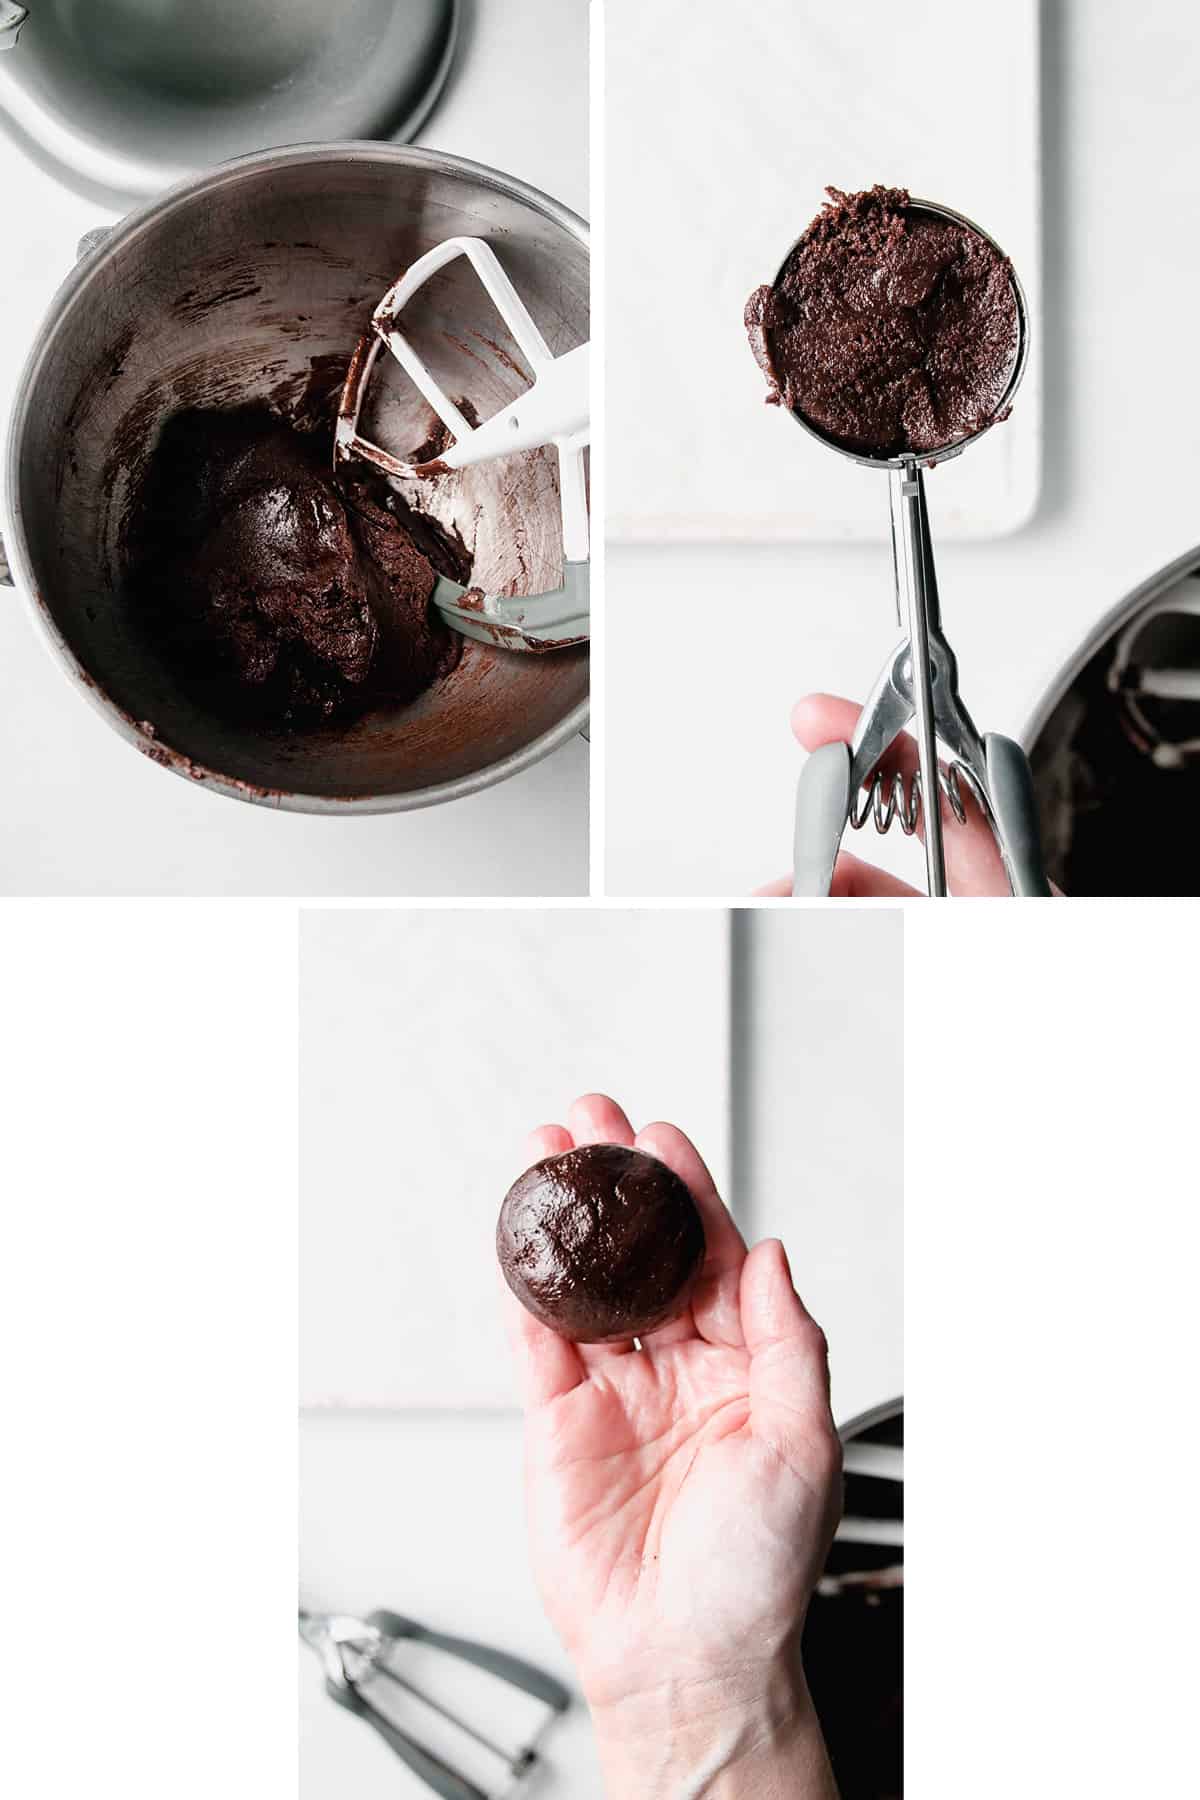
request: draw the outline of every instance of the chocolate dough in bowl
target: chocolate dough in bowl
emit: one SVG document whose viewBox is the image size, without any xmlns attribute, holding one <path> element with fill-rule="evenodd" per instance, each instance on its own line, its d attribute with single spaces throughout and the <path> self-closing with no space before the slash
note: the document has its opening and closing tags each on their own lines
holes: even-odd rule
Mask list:
<svg viewBox="0 0 1200 1800">
<path fill-rule="evenodd" d="M 556 355 L 585 341 L 590 330 L 587 227 L 558 204 L 494 171 L 428 151 L 374 143 L 308 147 L 246 157 L 184 184 L 121 224 L 81 261 L 56 298 L 25 371 L 15 404 L 7 464 L 5 541 L 10 564 L 55 657 L 120 733 L 163 767 L 235 797 L 302 811 L 394 811 L 469 794 L 526 766 L 573 735 L 587 720 L 587 647 L 541 655 L 514 654 L 467 640 L 453 666 L 408 702 L 383 696 L 350 715 L 285 727 L 205 703 L 148 627 L 128 574 L 131 525 L 163 427 L 188 410 L 263 408 L 303 428 L 328 422 L 346 364 L 378 298 L 415 257 L 446 237 L 469 233 L 489 239 Z M 406 499 L 465 545 L 474 581 L 508 594 L 555 587 L 562 565 L 555 454 L 540 449 L 424 485 Z M 411 333 L 436 376 L 484 418 L 516 397 L 529 382 L 518 351 L 466 262 L 459 260 L 430 283 Z M 428 439 L 431 414 L 398 368 L 386 368 L 371 395 L 371 433 L 404 455 Z"/>
</svg>

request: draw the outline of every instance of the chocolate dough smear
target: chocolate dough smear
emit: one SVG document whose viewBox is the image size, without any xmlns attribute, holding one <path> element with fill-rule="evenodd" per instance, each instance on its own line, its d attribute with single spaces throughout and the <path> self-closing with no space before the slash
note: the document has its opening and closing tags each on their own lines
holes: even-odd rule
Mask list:
<svg viewBox="0 0 1200 1800">
<path fill-rule="evenodd" d="M 529 1312 L 566 1338 L 586 1344 L 642 1336 L 677 1317 L 686 1306 L 705 1255 L 703 1223 L 687 1186 L 666 1164 L 639 1151 L 612 1144 L 578 1147 L 537 1163 L 517 1180 L 504 1200 L 497 1227 L 497 1253 L 506 1282 Z"/>
<path fill-rule="evenodd" d="M 768 403 L 782 403 L 835 443 L 858 453 L 890 457 L 940 453 L 999 418 L 1018 350 L 1019 320 L 1010 262 L 977 230 L 921 210 L 904 190 L 877 186 L 849 196 L 829 187 L 830 199 L 794 246 L 774 284 L 756 289 L 746 305 L 745 323 L 753 353 L 768 382 Z"/>
<path fill-rule="evenodd" d="M 351 719 L 376 705 L 409 703 L 457 664 L 463 645 L 430 604 L 437 572 L 466 582 L 470 564 L 463 546 L 430 521 L 417 518 L 373 471 L 333 476 L 330 432 L 300 433 L 263 407 L 188 410 L 167 421 L 134 499 L 125 539 L 127 591 L 154 642 L 184 684 L 213 709 L 286 730 Z"/>
</svg>

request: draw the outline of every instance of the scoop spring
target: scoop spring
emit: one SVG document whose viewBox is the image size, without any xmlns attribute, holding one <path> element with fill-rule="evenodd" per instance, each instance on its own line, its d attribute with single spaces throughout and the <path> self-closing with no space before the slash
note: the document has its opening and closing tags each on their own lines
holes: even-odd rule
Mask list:
<svg viewBox="0 0 1200 1800">
<path fill-rule="evenodd" d="M 922 774 L 918 768 L 906 784 L 902 776 L 890 776 L 878 771 L 851 803 L 849 822 L 855 830 L 863 828 L 869 819 L 873 820 L 877 833 L 884 835 L 896 821 L 906 836 L 912 836 L 919 825 L 922 803 Z M 940 770 L 940 784 L 955 818 L 961 824 L 966 822 L 966 814 L 959 764 L 953 762 Z"/>
</svg>

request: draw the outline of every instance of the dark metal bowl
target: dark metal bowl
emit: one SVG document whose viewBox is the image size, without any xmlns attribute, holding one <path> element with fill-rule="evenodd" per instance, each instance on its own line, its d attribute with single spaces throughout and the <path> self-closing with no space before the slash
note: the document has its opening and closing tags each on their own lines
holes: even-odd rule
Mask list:
<svg viewBox="0 0 1200 1800">
<path fill-rule="evenodd" d="M 1052 684 L 1022 738 L 1030 753 L 1048 874 L 1067 894 L 1086 896 L 1190 896 L 1200 892 L 1195 840 L 1200 811 L 1200 704 L 1188 691 L 1200 692 L 1200 550 L 1197 546 L 1145 581 L 1099 622 Z"/>
</svg>

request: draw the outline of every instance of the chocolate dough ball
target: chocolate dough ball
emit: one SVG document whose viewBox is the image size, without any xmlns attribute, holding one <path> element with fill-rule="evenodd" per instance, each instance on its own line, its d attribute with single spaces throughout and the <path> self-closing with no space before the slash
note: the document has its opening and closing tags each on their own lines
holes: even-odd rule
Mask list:
<svg viewBox="0 0 1200 1800">
<path fill-rule="evenodd" d="M 999 417 L 1019 347 L 1019 320 L 1011 266 L 991 242 L 971 228 L 920 208 L 904 190 L 880 186 L 851 195 L 829 188 L 830 201 L 795 244 L 774 284 L 758 288 L 747 303 L 745 321 L 753 352 L 768 382 L 768 400 L 783 403 L 839 445 L 875 455 L 935 454 L 970 436 Z"/>
<path fill-rule="evenodd" d="M 507 1283 L 529 1312 L 563 1336 L 586 1344 L 644 1335 L 678 1316 L 686 1304 L 704 1258 L 705 1242 L 701 1219 L 686 1184 L 659 1159 L 618 1145 L 589 1145 L 544 1159 L 525 1172 L 508 1191 L 497 1225 L 497 1253 Z"/>
</svg>

